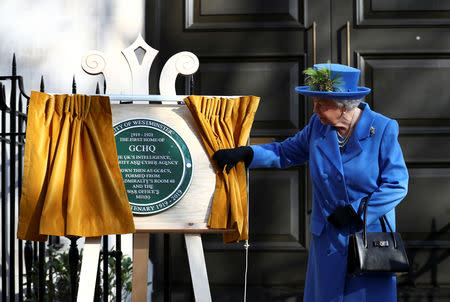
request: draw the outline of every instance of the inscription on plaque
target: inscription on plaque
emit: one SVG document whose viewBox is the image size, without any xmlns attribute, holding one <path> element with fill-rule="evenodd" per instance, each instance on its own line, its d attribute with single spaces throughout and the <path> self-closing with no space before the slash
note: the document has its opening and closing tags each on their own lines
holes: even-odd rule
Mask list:
<svg viewBox="0 0 450 302">
<path fill-rule="evenodd" d="M 192 159 L 188 147 L 181 137 L 172 129 L 166 125 L 156 120 L 142 118 L 126 120 L 114 125 L 115 138 L 120 168 L 133 214 L 154 214 L 165 210 L 176 204 L 183 196 L 189 187 L 192 177 Z"/>
</svg>

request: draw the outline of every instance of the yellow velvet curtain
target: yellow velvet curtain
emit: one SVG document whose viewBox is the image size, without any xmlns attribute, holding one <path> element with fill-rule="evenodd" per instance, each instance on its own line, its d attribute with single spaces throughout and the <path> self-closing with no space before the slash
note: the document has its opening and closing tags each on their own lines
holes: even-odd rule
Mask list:
<svg viewBox="0 0 450 302">
<path fill-rule="evenodd" d="M 32 91 L 28 111 L 24 164 L 24 173 L 19 215 L 18 238 L 26 240 L 46 241 L 48 235 L 66 236 L 71 235 L 89 237 L 111 234 L 131 233 L 135 231 L 133 218 L 120 171 L 112 125 L 112 116 L 109 98 L 104 96 L 66 95 L 53 95 Z"/>
<path fill-rule="evenodd" d="M 184 99 L 199 127 L 204 144 L 210 157 L 218 150 L 246 145 L 248 140 L 256 111 L 258 107 L 260 98 L 253 96 L 247 96 L 235 98 L 208 97 L 198 96 L 190 96 Z M 240 162 L 228 174 L 224 171 L 217 170 L 216 177 L 216 185 L 208 226 L 215 229 L 234 229 L 235 233 L 224 233 L 224 242 L 233 242 L 248 239 L 247 220 L 247 177 L 244 163 Z"/>
</svg>

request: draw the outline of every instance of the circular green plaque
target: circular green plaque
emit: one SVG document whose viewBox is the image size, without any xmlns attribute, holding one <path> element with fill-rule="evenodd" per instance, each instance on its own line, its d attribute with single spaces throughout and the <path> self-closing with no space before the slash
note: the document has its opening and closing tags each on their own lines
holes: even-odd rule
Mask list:
<svg viewBox="0 0 450 302">
<path fill-rule="evenodd" d="M 122 121 L 114 126 L 115 138 L 120 168 L 133 214 L 154 214 L 165 210 L 176 204 L 184 195 L 188 189 L 192 178 L 193 168 L 191 155 L 185 142 L 173 129 L 159 121 L 143 118 Z"/>
</svg>

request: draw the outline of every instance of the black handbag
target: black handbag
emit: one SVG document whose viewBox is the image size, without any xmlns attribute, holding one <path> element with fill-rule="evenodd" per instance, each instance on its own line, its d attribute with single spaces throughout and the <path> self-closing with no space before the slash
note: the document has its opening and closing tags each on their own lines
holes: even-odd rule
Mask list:
<svg viewBox="0 0 450 302">
<path fill-rule="evenodd" d="M 393 273 L 397 275 L 403 274 L 409 272 L 409 264 L 406 252 L 400 234 L 393 231 L 385 215 L 380 218 L 380 222 L 382 227 L 382 232 L 367 232 L 367 211 L 368 197 L 364 201 L 364 227 L 363 232 L 357 232 L 351 235 L 350 234 L 348 251 L 347 272 L 352 275 L 357 275 L 367 273 Z M 388 225 L 390 232 L 386 231 L 385 223 Z"/>
</svg>

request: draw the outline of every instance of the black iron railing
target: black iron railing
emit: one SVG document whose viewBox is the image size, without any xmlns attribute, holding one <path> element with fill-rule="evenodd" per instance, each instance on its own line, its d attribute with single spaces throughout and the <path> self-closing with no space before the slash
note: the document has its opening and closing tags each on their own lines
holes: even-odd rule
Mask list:
<svg viewBox="0 0 450 302">
<path fill-rule="evenodd" d="M 7 301 L 8 296 L 13 302 L 16 294 L 16 280 L 18 283 L 18 289 L 19 301 L 23 301 L 24 291 L 23 293 L 24 282 L 23 278 L 15 279 L 16 269 L 18 269 L 20 275 L 23 271 L 23 242 L 16 239 L 16 219 L 17 215 L 16 210 L 18 206 L 18 195 L 20 197 L 23 168 L 24 126 L 26 119 L 26 106 L 24 106 L 24 98 L 26 101 L 30 98 L 25 94 L 23 87 L 23 81 L 22 77 L 17 75 L 16 61 L 15 56 L 13 56 L 11 76 L 0 76 L 1 137 L 1 214 L 2 228 L 1 241 L 2 301 Z M 8 103 L 6 92 L 7 86 L 9 86 L 10 94 Z M 16 268 L 16 245 L 18 253 L 18 267 Z"/>
<path fill-rule="evenodd" d="M 53 282 L 55 271 L 49 264 L 49 249 L 61 246 L 60 237 L 49 236 L 48 243 L 17 240 L 16 232 L 17 223 L 22 184 L 26 121 L 29 96 L 24 92 L 23 77 L 17 75 L 15 54 L 12 61 L 12 74 L 8 76 L 0 76 L 0 109 L 1 113 L 0 134 L 1 168 L 1 268 L 1 301 L 41 301 L 48 300 L 49 290 L 45 285 Z M 109 251 L 108 236 L 103 236 L 103 248 L 101 252 L 101 257 L 103 264 L 103 271 L 100 275 L 101 263 L 99 259 L 95 296 L 95 301 L 111 301 L 108 268 L 108 261 L 111 256 L 115 259 L 115 301 L 122 301 L 122 264 L 121 235 L 116 235 L 116 247 L 114 251 Z M 69 237 L 70 243 L 69 253 L 70 301 L 76 301 L 80 257 L 79 248 L 77 244 L 78 237 Z M 40 91 L 45 92 L 44 78 L 41 76 Z M 72 84 L 72 93 L 76 93 L 76 84 L 74 76 Z M 96 94 L 101 92 L 97 83 Z M 11 91 L 8 98 L 6 94 L 7 90 Z"/>
</svg>

